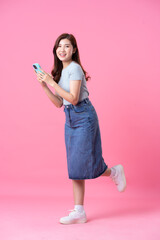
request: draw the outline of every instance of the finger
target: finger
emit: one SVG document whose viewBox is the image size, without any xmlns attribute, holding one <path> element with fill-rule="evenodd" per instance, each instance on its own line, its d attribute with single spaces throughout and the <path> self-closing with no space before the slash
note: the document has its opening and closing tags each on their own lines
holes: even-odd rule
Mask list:
<svg viewBox="0 0 160 240">
<path fill-rule="evenodd" d="M 42 76 L 42 75 L 43 74 L 39 73 L 37 74 L 40 79 Z"/>
<path fill-rule="evenodd" d="M 42 80 L 44 79 L 40 77 L 39 80 L 43 81 Z"/>
<path fill-rule="evenodd" d="M 37 79 L 41 79 L 42 77 L 41 76 L 37 74 Z"/>
<path fill-rule="evenodd" d="M 45 74 L 45 71 L 41 69 L 39 70 L 43 73 L 41 74 Z"/>
<path fill-rule="evenodd" d="M 40 76 L 44 76 L 44 74 L 40 72 L 39 73 Z"/>
<path fill-rule="evenodd" d="M 40 74 L 39 75 L 40 77 L 44 77 L 44 75 Z"/>
<path fill-rule="evenodd" d="M 40 82 L 43 80 L 39 79 L 37 80 Z"/>
</svg>

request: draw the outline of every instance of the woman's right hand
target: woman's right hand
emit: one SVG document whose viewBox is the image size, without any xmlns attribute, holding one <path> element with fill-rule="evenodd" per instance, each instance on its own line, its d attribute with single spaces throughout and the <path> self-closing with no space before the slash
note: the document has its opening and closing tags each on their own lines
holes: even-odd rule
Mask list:
<svg viewBox="0 0 160 240">
<path fill-rule="evenodd" d="M 34 70 L 37 76 L 37 79 L 41 85 L 43 87 L 47 86 L 46 82 L 42 81 L 38 76 L 37 72 Z"/>
</svg>

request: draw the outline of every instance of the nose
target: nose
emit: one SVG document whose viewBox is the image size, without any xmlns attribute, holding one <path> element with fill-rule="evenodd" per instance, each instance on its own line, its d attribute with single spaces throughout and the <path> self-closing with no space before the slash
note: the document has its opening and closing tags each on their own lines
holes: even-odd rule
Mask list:
<svg viewBox="0 0 160 240">
<path fill-rule="evenodd" d="M 61 51 L 64 51 L 65 47 L 66 46 L 62 46 L 60 47 Z"/>
</svg>

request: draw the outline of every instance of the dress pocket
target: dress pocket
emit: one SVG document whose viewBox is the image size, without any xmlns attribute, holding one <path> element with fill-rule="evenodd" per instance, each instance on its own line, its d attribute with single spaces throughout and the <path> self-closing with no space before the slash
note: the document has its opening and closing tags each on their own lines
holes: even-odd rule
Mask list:
<svg viewBox="0 0 160 240">
<path fill-rule="evenodd" d="M 86 106 L 84 105 L 79 106 L 77 105 L 73 105 L 73 109 L 75 113 L 81 113 L 86 111 Z"/>
</svg>

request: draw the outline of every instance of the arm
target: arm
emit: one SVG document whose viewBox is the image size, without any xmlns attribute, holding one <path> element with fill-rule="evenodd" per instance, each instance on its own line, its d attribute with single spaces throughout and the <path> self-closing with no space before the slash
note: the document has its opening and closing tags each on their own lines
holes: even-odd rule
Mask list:
<svg viewBox="0 0 160 240">
<path fill-rule="evenodd" d="M 71 75 L 72 80 L 70 80 L 70 92 L 65 91 L 64 89 L 57 84 L 58 83 L 54 81 L 51 75 L 47 74 L 44 70 L 41 69 L 42 73 L 37 73 L 38 79 L 40 78 L 40 81 L 43 81 L 53 87 L 55 90 L 60 96 L 56 95 L 54 95 L 55 97 L 51 96 L 51 101 L 56 98 L 61 102 L 62 98 L 63 98 L 69 102 L 74 105 L 76 105 L 79 99 L 80 90 L 81 86 L 82 76 L 82 71 L 81 73 L 77 75 L 77 72 L 75 71 L 72 72 L 72 77 Z M 46 90 L 47 94 L 49 90 Z M 51 93 L 53 94 L 50 90 L 50 92 L 49 96 Z M 57 106 L 56 103 L 55 105 Z M 74 79 L 76 80 L 73 80 Z"/>
<path fill-rule="evenodd" d="M 55 93 L 54 95 L 53 92 L 48 88 L 47 84 L 42 86 L 45 92 L 54 105 L 59 108 L 62 107 L 63 103 L 63 99 Z"/>
<path fill-rule="evenodd" d="M 60 96 L 69 102 L 74 105 L 76 105 L 79 99 L 80 90 L 81 84 L 81 80 L 70 80 L 70 92 L 65 91 L 65 90 L 58 85 L 55 81 L 51 82 L 51 84 L 50 84 Z"/>
</svg>

